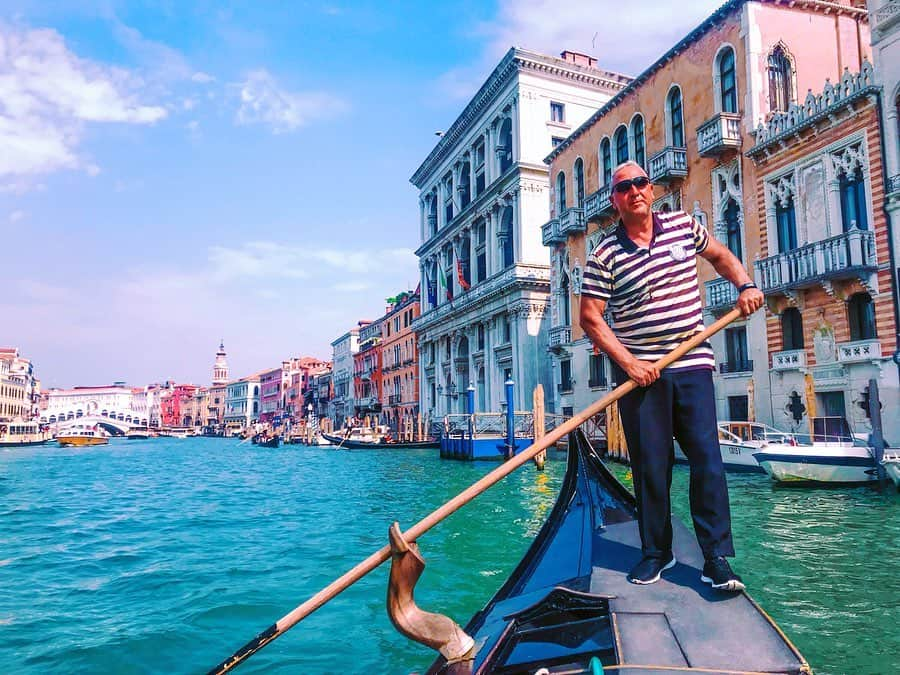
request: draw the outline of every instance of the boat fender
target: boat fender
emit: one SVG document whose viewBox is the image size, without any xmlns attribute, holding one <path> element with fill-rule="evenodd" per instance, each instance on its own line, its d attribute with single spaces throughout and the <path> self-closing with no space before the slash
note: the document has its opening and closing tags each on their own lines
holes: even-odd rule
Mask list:
<svg viewBox="0 0 900 675">
<path fill-rule="evenodd" d="M 594 656 L 589 663 L 589 667 L 592 675 L 603 675 L 604 671 L 603 666 L 599 658 Z"/>
</svg>

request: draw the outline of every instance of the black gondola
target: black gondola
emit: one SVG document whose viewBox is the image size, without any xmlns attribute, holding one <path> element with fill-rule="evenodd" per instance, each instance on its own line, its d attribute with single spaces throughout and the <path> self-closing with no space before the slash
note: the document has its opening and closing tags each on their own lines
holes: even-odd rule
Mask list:
<svg viewBox="0 0 900 675">
<path fill-rule="evenodd" d="M 354 439 L 350 439 L 337 435 L 321 433 L 322 437 L 327 440 L 335 446 L 348 449 L 438 449 L 440 445 L 438 441 L 403 442 L 383 441 L 378 442 L 362 441 Z"/>
<path fill-rule="evenodd" d="M 278 448 L 280 445 L 280 437 L 277 435 L 270 436 L 264 435 L 258 435 L 253 438 L 253 444 L 263 447 L 272 448 Z"/>
<path fill-rule="evenodd" d="M 475 673 L 521 674 L 630 673 L 811 673 L 808 664 L 768 615 L 746 593 L 723 594 L 699 581 L 703 558 L 692 532 L 674 518 L 674 552 L 679 563 L 652 586 L 637 586 L 626 582 L 627 570 L 641 558 L 635 499 L 604 465 L 581 431 L 570 436 L 569 466 L 556 505 L 523 560 L 485 608 L 475 615 L 464 630 L 476 643 L 468 658 L 449 664 L 441 657 L 429 668 L 429 674 L 464 675 Z"/>
</svg>

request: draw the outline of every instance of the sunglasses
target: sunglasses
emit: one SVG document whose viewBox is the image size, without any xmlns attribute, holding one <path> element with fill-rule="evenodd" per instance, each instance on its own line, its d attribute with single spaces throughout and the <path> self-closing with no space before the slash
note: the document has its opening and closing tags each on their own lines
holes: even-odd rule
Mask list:
<svg viewBox="0 0 900 675">
<path fill-rule="evenodd" d="M 649 178 L 644 176 L 639 176 L 632 178 L 620 181 L 613 186 L 614 191 L 620 194 L 624 194 L 630 191 L 632 186 L 640 190 L 648 186 L 651 182 Z"/>
</svg>

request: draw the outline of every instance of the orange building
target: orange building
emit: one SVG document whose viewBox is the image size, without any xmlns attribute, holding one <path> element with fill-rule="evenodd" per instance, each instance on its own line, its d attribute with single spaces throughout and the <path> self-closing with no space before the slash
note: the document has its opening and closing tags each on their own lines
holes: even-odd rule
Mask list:
<svg viewBox="0 0 900 675">
<path fill-rule="evenodd" d="M 160 420 L 162 426 L 170 427 L 193 426 L 193 420 L 191 412 L 191 401 L 198 387 L 191 384 L 183 384 L 169 387 L 160 394 Z"/>
<path fill-rule="evenodd" d="M 413 322 L 420 314 L 420 295 L 414 292 L 404 292 L 389 300 L 389 305 L 381 323 L 382 375 L 383 386 L 381 399 L 384 421 L 396 431 L 403 417 L 408 416 L 414 417 L 419 413 L 418 386 L 419 379 L 418 360 L 418 348 L 416 334 L 412 327 Z"/>
<path fill-rule="evenodd" d="M 864 289 L 872 300 L 886 357 L 894 347 L 890 281 L 887 275 L 876 288 L 867 281 L 889 258 L 880 211 L 883 189 L 880 176 L 879 127 L 871 107 L 868 18 L 864 3 L 856 0 L 787 2 L 775 0 L 730 0 L 670 49 L 550 153 L 551 219 L 542 227 L 543 243 L 551 248 L 551 325 L 549 339 L 557 388 L 554 397 L 557 411 L 583 408 L 611 386 L 607 357 L 595 354 L 577 323 L 582 274 L 587 255 L 618 220 L 610 201 L 612 169 L 624 159 L 643 164 L 654 183 L 654 210 L 687 210 L 739 258 L 770 299 L 768 310 L 732 324 L 712 340 L 718 366 L 716 377 L 717 413 L 720 419 L 756 419 L 784 428 L 801 425 L 785 407 L 797 384 L 769 354 L 782 351 L 781 324 L 806 334 L 808 348 L 817 325 L 815 305 L 828 297 L 827 323 L 835 329 L 835 341 L 851 337 L 850 324 L 869 312 L 860 294 Z M 845 368 L 812 372 L 821 404 L 830 411 L 840 406 L 835 390 L 843 393 L 843 413 L 853 418 L 850 402 L 859 399 L 859 380 Z M 806 276 L 788 283 L 768 281 L 769 270 L 809 262 L 810 252 L 833 246 L 847 253 L 849 273 L 810 267 Z M 737 291 L 702 260 L 698 269 L 708 320 L 734 306 Z M 785 194 L 808 195 L 796 203 L 795 232 L 778 249 L 771 246 L 780 221 L 787 222 Z M 851 218 L 848 210 L 866 205 L 868 231 L 855 235 L 844 229 L 851 220 L 862 230 L 861 217 Z M 864 246 L 872 239 L 880 241 L 876 260 Z M 875 360 L 884 374 L 894 369 L 881 354 Z M 807 98 L 807 91 L 821 92 L 830 77 L 824 100 Z M 784 319 L 786 308 L 801 312 L 799 328 L 792 312 Z M 794 139 L 778 130 L 789 128 L 800 135 Z M 805 169 L 803 157 L 819 168 Z M 808 366 L 793 365 L 795 375 Z M 864 152 L 863 163 L 851 158 Z M 841 201 L 844 194 L 858 206 Z M 845 119 L 861 113 L 856 123 Z"/>
</svg>

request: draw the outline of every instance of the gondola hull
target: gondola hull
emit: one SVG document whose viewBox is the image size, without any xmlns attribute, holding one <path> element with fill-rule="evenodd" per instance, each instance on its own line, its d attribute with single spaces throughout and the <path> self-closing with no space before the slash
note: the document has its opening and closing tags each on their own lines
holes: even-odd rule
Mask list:
<svg viewBox="0 0 900 675">
<path fill-rule="evenodd" d="M 472 618 L 465 630 L 475 641 L 473 658 L 449 664 L 440 658 L 428 669 L 430 674 L 466 675 L 474 673 L 598 673 L 600 664 L 607 673 L 705 672 L 810 673 L 808 664 L 775 624 L 746 593 L 726 594 L 715 591 L 699 580 L 703 559 L 692 532 L 673 518 L 674 552 L 679 563 L 655 585 L 639 586 L 627 583 L 626 572 L 642 558 L 634 497 L 610 474 L 581 431 L 570 437 L 569 465 L 557 504 L 524 558 L 487 606 Z"/>
</svg>

